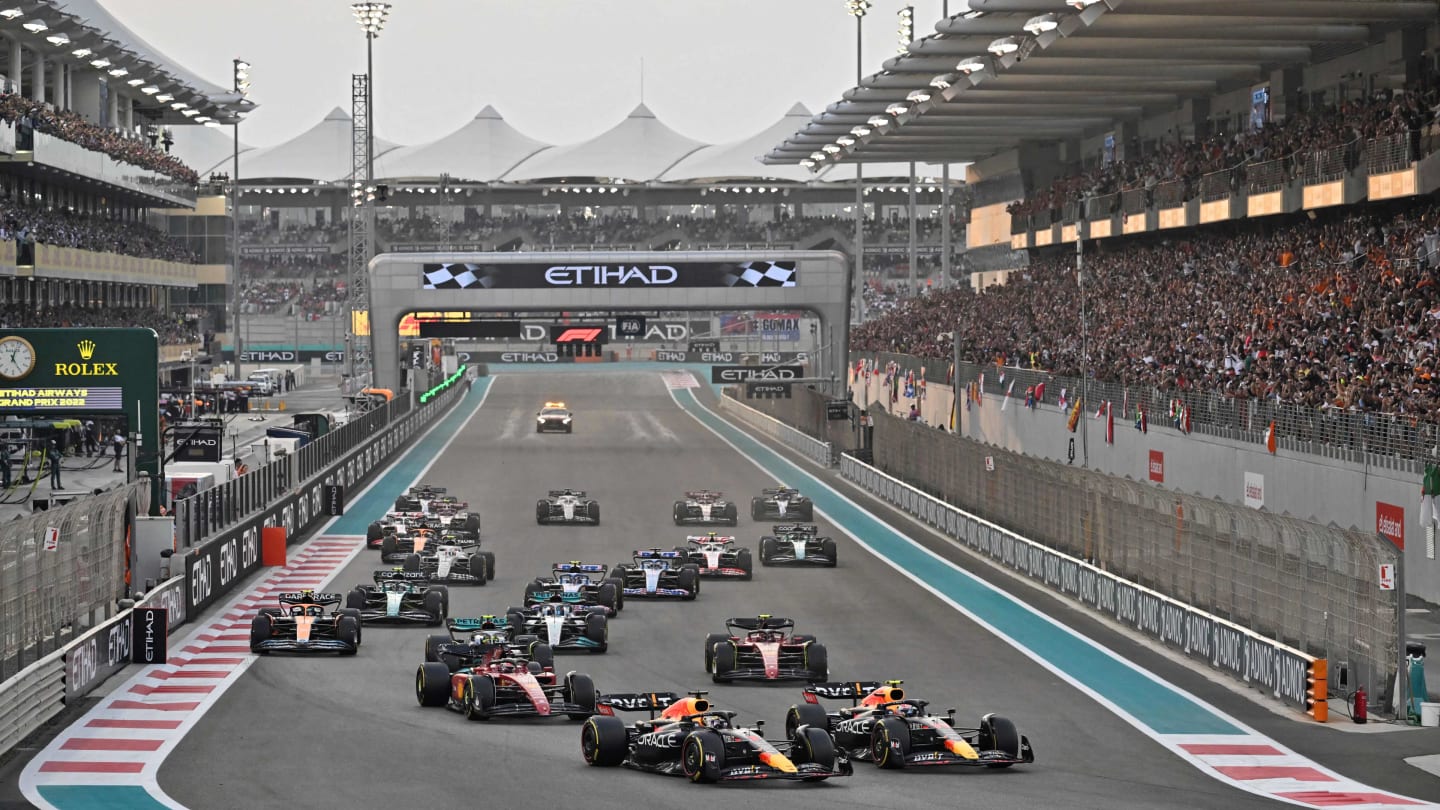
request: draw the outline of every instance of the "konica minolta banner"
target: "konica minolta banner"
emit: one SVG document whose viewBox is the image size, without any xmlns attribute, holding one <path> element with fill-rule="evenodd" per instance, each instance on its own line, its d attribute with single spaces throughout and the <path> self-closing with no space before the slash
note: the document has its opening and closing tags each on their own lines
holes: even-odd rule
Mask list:
<svg viewBox="0 0 1440 810">
<path fill-rule="evenodd" d="M 474 289 L 508 289 L 703 288 L 798 287 L 798 273 L 795 261 L 751 261 L 747 262 L 690 262 L 595 265 L 579 265 L 536 263 L 496 264 L 492 265 L 460 263 L 422 265 L 422 285 L 425 290 Z"/>
</svg>

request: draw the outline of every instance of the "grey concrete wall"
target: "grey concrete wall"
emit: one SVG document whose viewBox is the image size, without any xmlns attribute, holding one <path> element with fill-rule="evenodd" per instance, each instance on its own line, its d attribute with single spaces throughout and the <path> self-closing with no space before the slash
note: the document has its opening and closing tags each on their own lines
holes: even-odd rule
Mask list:
<svg viewBox="0 0 1440 810">
<path fill-rule="evenodd" d="M 1381 513 L 1398 517 L 1388 532 L 1393 537 L 1397 525 L 1404 535 L 1407 592 L 1431 602 L 1440 602 L 1440 562 L 1419 523 L 1420 481 L 1412 474 L 1283 450 L 1272 456 L 1263 445 L 1182 432 L 1170 426 L 1164 414 L 1152 414 L 1147 434 L 1135 430 L 1132 419 L 1120 418 L 1121 403 L 1116 403 L 1115 443 L 1105 443 L 1105 419 L 1095 419 L 1095 405 L 1088 405 L 1075 434 L 1067 431 L 1065 414 L 1052 404 L 1027 409 L 1020 389 L 1002 411 L 1003 397 L 992 379 L 982 405 L 958 408 L 959 434 L 996 447 L 1077 467 L 1085 465 L 1087 443 L 1089 467 L 1114 476 L 1149 483 L 1159 488 L 1245 506 L 1247 475 L 1264 512 L 1295 517 L 1321 524 L 1376 532 Z M 916 400 L 902 395 L 892 404 L 881 374 L 856 380 L 851 369 L 851 386 L 854 402 L 904 416 Z M 924 423 L 949 428 L 953 395 L 948 385 L 928 383 L 921 407 Z M 1150 479 L 1151 453 L 1159 453 L 1162 482 Z M 1075 461 L 1068 459 L 1073 439 Z M 1046 390 L 1052 402 L 1057 391 Z"/>
</svg>

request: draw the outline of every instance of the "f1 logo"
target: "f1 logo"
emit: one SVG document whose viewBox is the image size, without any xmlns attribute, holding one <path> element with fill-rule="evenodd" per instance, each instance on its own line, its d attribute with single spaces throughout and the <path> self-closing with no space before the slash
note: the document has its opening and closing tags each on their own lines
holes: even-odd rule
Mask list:
<svg viewBox="0 0 1440 810">
<path fill-rule="evenodd" d="M 578 342 L 583 343 L 587 343 L 596 341 L 602 332 L 602 328 L 568 328 L 554 339 L 556 343 Z"/>
</svg>

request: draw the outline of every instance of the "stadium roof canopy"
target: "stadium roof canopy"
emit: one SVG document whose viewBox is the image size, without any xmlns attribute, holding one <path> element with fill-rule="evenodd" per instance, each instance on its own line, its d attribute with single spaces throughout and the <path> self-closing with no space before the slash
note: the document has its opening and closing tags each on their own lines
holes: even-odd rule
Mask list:
<svg viewBox="0 0 1440 810">
<path fill-rule="evenodd" d="M 659 177 L 686 157 L 706 145 L 681 135 L 662 122 L 642 103 L 616 126 L 586 141 L 547 149 L 526 160 L 502 177 L 506 181 L 533 181 L 559 179 L 603 179 L 636 182 L 645 182 Z"/>
<path fill-rule="evenodd" d="M 757 160 L 776 139 L 784 136 L 810 120 L 812 113 L 803 105 L 797 102 L 785 115 L 768 128 L 750 137 L 730 143 L 706 146 L 693 152 L 668 169 L 659 179 L 666 182 L 766 179 L 805 182 L 815 178 L 809 171 L 798 166 L 765 166 Z"/>
<path fill-rule="evenodd" d="M 523 161 L 550 146 L 522 133 L 505 121 L 498 111 L 488 105 L 458 130 L 430 143 L 400 147 L 377 159 L 376 176 L 388 179 L 435 178 L 446 175 L 458 181 L 488 182 L 502 177 Z"/>
<path fill-rule="evenodd" d="M 205 117 L 221 123 L 233 123 L 257 105 L 231 89 L 215 85 L 184 68 L 123 25 L 97 0 L 20 0 L 6 4 L 6 14 L 0 17 L 0 30 L 19 40 L 29 50 L 49 54 L 65 54 L 68 59 L 87 59 L 94 68 L 110 72 L 112 82 L 123 80 L 132 85 L 128 88 L 145 119 L 156 124 L 193 124 Z M 185 116 L 174 104 L 183 104 L 198 112 L 193 116 Z M 148 87 L 156 88 L 150 93 L 135 92 Z"/>
<path fill-rule="evenodd" d="M 240 179 L 246 183 L 262 180 L 310 183 L 315 181 L 334 182 L 347 179 L 352 171 L 352 129 L 349 115 L 337 106 L 319 123 L 288 141 L 269 147 L 254 149 L 240 156 Z M 378 159 L 397 147 L 392 143 L 376 137 L 375 152 Z"/>
<path fill-rule="evenodd" d="M 882 68 L 768 152 L 764 162 L 775 164 L 813 163 L 816 170 L 843 162 L 930 161 L 976 161 L 1031 142 L 1075 139 L 1104 133 L 1118 121 L 1136 120 L 1178 107 L 1183 99 L 1209 96 L 1265 81 L 1273 69 L 1325 60 L 1366 46 L 1392 26 L 1435 19 L 1435 3 L 1414 0 L 968 0 L 969 10 L 938 22 L 934 33 L 912 44 L 907 53 L 887 60 Z"/>
</svg>

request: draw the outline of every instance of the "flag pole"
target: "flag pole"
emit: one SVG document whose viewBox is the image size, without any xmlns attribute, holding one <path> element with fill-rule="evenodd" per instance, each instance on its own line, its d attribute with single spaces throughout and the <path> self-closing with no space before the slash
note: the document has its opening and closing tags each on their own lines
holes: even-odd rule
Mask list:
<svg viewBox="0 0 1440 810">
<path fill-rule="evenodd" d="M 1085 224 L 1083 217 L 1076 222 L 1076 279 L 1079 290 L 1082 342 L 1080 402 L 1088 404 L 1088 328 L 1086 312 L 1086 300 L 1083 258 L 1084 229 Z M 1088 468 L 1088 426 L 1081 424 L 1082 467 Z"/>
</svg>

